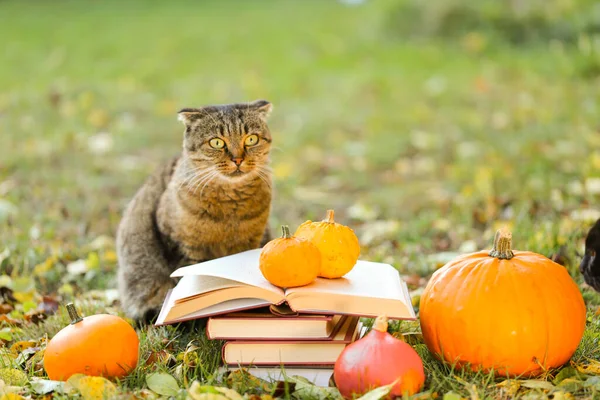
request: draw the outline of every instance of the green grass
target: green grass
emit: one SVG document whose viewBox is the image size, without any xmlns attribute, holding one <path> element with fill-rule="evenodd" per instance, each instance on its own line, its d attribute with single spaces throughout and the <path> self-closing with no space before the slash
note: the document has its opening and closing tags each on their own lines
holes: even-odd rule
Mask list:
<svg viewBox="0 0 600 400">
<path fill-rule="evenodd" d="M 550 255 L 561 253 L 575 281 L 582 282 L 577 270 L 586 231 L 598 215 L 600 166 L 598 43 L 589 1 L 571 2 L 565 18 L 560 17 L 565 2 L 549 2 L 547 14 L 522 17 L 487 2 L 471 11 L 467 1 L 417 3 L 410 1 L 368 1 L 355 7 L 332 1 L 101 1 L 0 1 L 0 266 L 3 282 L 22 296 L 13 317 L 18 318 L 44 294 L 59 296 L 62 302 L 76 300 L 86 314 L 120 311 L 107 296 L 115 285 L 114 235 L 122 210 L 149 172 L 180 149 L 183 129 L 175 118 L 178 108 L 265 98 L 275 104 L 271 122 L 275 146 L 272 159 L 276 185 L 271 227 L 284 223 L 295 226 L 307 219 L 321 218 L 327 208 L 335 208 L 338 219 L 354 228 L 363 244 L 362 257 L 391 263 L 405 275 L 429 276 L 436 266 L 435 254 L 488 248 L 496 228 L 508 224 L 513 231 L 515 247 Z M 146 375 L 157 369 L 172 373 L 185 388 L 196 378 L 212 385 L 218 361 L 218 343 L 207 342 L 201 333 L 170 327 L 140 330 L 142 361 L 153 351 L 167 350 L 176 360 L 140 367 L 118 387 L 125 392 L 143 393 Z M 419 343 L 428 375 L 425 394 L 454 392 L 464 397 L 511 397 L 487 374 L 458 372 L 435 361 Z M 581 285 L 590 311 L 588 331 L 574 359 L 580 364 L 599 359 L 600 320 L 594 313 L 600 297 Z M 63 311 L 38 325 L 26 324 L 19 330 L 4 326 L 12 340 L 49 338 L 67 322 Z M 565 390 L 577 396 L 599 396 L 600 385 L 586 375 Z M 188 365 L 179 358 L 192 341 L 200 362 Z M 80 259 L 87 260 L 87 273 L 70 274 L 66 265 Z M 536 395 L 542 389 L 520 388 L 516 396 Z M 516 27 L 507 38 L 504 20 Z M 31 375 L 43 376 L 43 371 L 28 370 Z M 401 324 L 399 329 L 413 329 L 412 325 Z"/>
</svg>

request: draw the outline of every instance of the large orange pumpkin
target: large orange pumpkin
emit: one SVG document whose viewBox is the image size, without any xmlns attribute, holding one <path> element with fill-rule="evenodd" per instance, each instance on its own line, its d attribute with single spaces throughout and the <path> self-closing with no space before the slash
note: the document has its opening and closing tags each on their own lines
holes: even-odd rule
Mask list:
<svg viewBox="0 0 600 400">
<path fill-rule="evenodd" d="M 43 358 L 44 366 L 49 378 L 53 380 L 66 380 L 73 374 L 80 373 L 91 376 L 103 376 L 109 378 L 118 378 L 128 375 L 137 365 L 138 361 L 139 339 L 133 327 L 123 319 L 117 316 L 106 314 L 93 315 L 82 318 L 78 315 L 74 305 L 69 302 L 67 309 L 72 320 L 71 324 L 62 329 L 48 342 Z"/>
<path fill-rule="evenodd" d="M 316 279 L 321 265 L 321 256 L 317 247 L 305 239 L 291 236 L 288 225 L 282 226 L 282 237 L 274 239 L 267 243 L 261 251 L 259 258 L 259 268 L 264 277 L 273 285 L 284 288 L 288 288 L 308 285 Z"/>
<path fill-rule="evenodd" d="M 420 319 L 424 340 L 431 352 L 449 362 L 461 365 L 470 364 L 473 369 L 494 370 L 497 374 L 512 376 L 518 375 L 535 376 L 547 369 L 563 365 L 571 358 L 582 338 L 586 320 L 586 307 L 578 287 L 564 267 L 539 254 L 527 251 L 511 251 L 512 234 L 504 229 L 496 234 L 493 250 L 464 255 L 450 262 L 434 273 L 421 296 Z"/>
<path fill-rule="evenodd" d="M 359 241 L 353 230 L 347 226 L 341 224 L 334 221 L 334 210 L 328 210 L 326 219 L 318 222 L 306 221 L 299 226 L 295 233 L 296 237 L 304 238 L 312 242 L 320 251 L 322 256 L 321 269 L 319 273 L 319 277 L 330 278 L 339 278 L 350 272 L 358 260 L 360 253 L 360 248 Z"/>
</svg>

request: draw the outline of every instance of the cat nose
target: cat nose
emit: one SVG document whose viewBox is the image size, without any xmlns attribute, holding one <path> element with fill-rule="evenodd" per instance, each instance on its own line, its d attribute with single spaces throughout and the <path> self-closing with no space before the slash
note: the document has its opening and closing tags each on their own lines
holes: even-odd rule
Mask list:
<svg viewBox="0 0 600 400">
<path fill-rule="evenodd" d="M 245 158 L 239 157 L 233 157 L 232 160 L 237 166 L 240 166 L 244 159 Z"/>
</svg>

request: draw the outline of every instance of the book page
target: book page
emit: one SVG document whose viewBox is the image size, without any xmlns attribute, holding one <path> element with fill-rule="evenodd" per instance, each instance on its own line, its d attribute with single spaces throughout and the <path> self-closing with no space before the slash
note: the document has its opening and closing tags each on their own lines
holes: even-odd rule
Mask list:
<svg viewBox="0 0 600 400">
<path fill-rule="evenodd" d="M 226 288 L 235 287 L 244 285 L 242 283 L 222 278 L 210 276 L 189 276 L 185 279 L 181 279 L 173 290 L 171 299 L 176 303 L 180 302 L 181 300 Z"/>
<path fill-rule="evenodd" d="M 263 276 L 259 268 L 259 256 L 262 249 L 256 249 L 200 263 L 180 268 L 172 273 L 170 277 L 181 277 L 190 275 L 209 276 L 225 279 L 242 283 L 247 285 L 259 287 L 279 294 L 283 296 L 283 290 L 269 283 Z"/>
<path fill-rule="evenodd" d="M 315 312 L 334 311 L 341 314 L 358 315 L 368 317 L 375 317 L 379 315 L 386 315 L 391 319 L 409 319 L 414 320 L 416 316 L 406 286 L 395 269 L 391 265 L 362 261 L 358 261 L 355 267 L 344 277 L 337 279 L 326 279 L 320 278 L 315 282 L 306 286 L 287 290 L 286 297 L 288 303 L 295 311 L 308 313 Z"/>
<path fill-rule="evenodd" d="M 351 296 L 362 297 L 390 299 L 405 301 L 406 297 L 404 293 L 404 288 L 398 272 L 395 268 L 388 264 L 378 263 L 359 260 L 352 270 L 342 278 L 334 279 L 319 278 L 314 282 L 306 286 L 287 289 L 286 295 L 304 292 L 312 292 L 322 294 L 342 294 Z"/>
</svg>

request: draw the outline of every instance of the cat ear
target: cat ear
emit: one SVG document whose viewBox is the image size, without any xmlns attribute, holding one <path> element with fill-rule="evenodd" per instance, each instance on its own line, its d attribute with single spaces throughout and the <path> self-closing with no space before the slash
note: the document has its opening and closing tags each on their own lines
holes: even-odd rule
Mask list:
<svg viewBox="0 0 600 400">
<path fill-rule="evenodd" d="M 257 100 L 251 103 L 250 104 L 250 108 L 254 109 L 265 119 L 269 116 L 273 108 L 271 103 L 265 100 Z"/>
<path fill-rule="evenodd" d="M 201 109 L 189 108 L 183 108 L 185 109 L 181 109 L 178 113 L 178 120 L 182 122 L 185 126 L 189 125 L 200 117 L 201 113 Z"/>
</svg>

